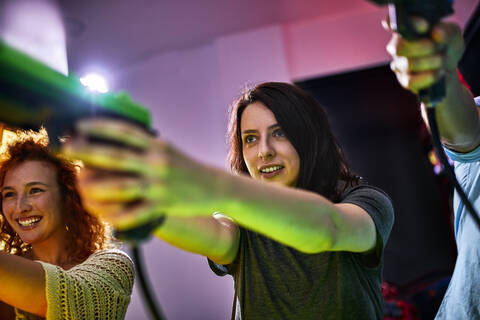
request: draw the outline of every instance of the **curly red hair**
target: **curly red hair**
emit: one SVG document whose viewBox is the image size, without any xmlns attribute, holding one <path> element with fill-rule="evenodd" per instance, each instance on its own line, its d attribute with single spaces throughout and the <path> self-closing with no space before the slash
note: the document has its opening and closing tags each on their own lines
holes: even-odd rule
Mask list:
<svg viewBox="0 0 480 320">
<path fill-rule="evenodd" d="M 10 142 L 0 164 L 0 185 L 3 185 L 6 173 L 26 161 L 41 161 L 50 165 L 56 171 L 57 181 L 63 201 L 62 206 L 65 217 L 65 222 L 68 229 L 67 251 L 74 261 L 81 262 L 96 251 L 108 247 L 110 242 L 109 229 L 107 225 L 91 214 L 83 207 L 80 195 L 77 189 L 77 173 L 80 167 L 71 161 L 51 152 L 48 147 L 49 143 L 48 134 L 42 128 L 39 132 L 29 131 L 17 131 L 15 140 Z M 26 253 L 30 246 L 23 242 L 10 226 L 2 212 L 0 212 L 0 250 L 19 255 Z M 2 208 L 0 196 L 0 209 Z"/>
</svg>

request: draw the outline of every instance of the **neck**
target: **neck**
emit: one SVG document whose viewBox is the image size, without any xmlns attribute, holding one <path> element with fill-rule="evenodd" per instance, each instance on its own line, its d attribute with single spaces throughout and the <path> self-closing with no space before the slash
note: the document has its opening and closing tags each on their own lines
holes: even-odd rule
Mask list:
<svg viewBox="0 0 480 320">
<path fill-rule="evenodd" d="M 64 269 L 70 265 L 72 261 L 72 259 L 66 250 L 67 236 L 62 237 L 62 241 L 50 241 L 36 244 L 32 246 L 32 257 L 34 260 L 38 260 L 63 267 Z"/>
</svg>

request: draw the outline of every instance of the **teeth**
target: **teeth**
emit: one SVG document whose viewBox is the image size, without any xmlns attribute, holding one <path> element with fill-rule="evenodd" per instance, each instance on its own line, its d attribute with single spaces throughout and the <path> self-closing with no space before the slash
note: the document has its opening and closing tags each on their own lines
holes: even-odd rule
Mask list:
<svg viewBox="0 0 480 320">
<path fill-rule="evenodd" d="M 18 219 L 18 223 L 22 226 L 26 227 L 31 226 L 40 221 L 41 219 L 41 217 L 27 217 L 29 218 L 24 218 Z"/>
<path fill-rule="evenodd" d="M 267 167 L 260 170 L 263 173 L 269 173 L 280 169 L 284 167 L 277 165 L 274 166 L 268 167 Z"/>
</svg>

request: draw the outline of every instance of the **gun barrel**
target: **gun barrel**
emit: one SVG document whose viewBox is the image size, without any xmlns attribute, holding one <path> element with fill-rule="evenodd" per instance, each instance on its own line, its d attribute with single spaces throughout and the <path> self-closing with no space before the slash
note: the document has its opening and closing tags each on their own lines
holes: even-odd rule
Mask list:
<svg viewBox="0 0 480 320">
<path fill-rule="evenodd" d="M 8 126 L 29 129 L 37 129 L 42 126 L 46 127 L 51 137 L 59 136 L 72 127 L 75 122 L 82 118 L 94 116 L 104 116 L 123 119 L 134 123 L 146 129 L 151 131 L 151 121 L 150 112 L 144 107 L 134 102 L 124 93 L 117 93 L 95 94 L 88 91 L 75 76 L 68 77 L 56 71 L 0 41 L 0 121 Z"/>
</svg>

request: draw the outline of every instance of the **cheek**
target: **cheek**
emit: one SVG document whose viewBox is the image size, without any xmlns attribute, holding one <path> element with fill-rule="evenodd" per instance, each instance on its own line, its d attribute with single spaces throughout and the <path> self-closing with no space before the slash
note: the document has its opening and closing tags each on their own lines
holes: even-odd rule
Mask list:
<svg viewBox="0 0 480 320">
<path fill-rule="evenodd" d="M 10 203 L 3 203 L 2 206 L 2 213 L 4 220 L 5 221 L 6 221 L 11 228 L 14 228 L 15 224 L 15 222 L 13 219 L 13 214 L 15 206 Z"/>
<path fill-rule="evenodd" d="M 55 195 L 51 197 L 48 204 L 50 212 L 51 211 L 55 215 L 58 220 L 62 220 L 63 219 L 63 215 L 62 200 L 58 194 L 55 194 Z"/>
<path fill-rule="evenodd" d="M 242 152 L 243 158 L 243 159 L 251 176 L 254 176 L 256 172 L 255 168 L 256 168 L 255 162 L 256 158 L 256 155 L 253 149 L 254 148 L 245 148 L 247 149 L 243 149 L 243 154 Z"/>
<path fill-rule="evenodd" d="M 60 209 L 59 211 L 58 201 L 55 196 L 49 196 L 51 197 L 46 196 L 48 197 L 39 197 L 33 200 L 32 200 L 31 204 L 35 207 L 35 209 L 40 211 L 44 214 L 48 214 L 54 216 L 58 216 Z"/>
<path fill-rule="evenodd" d="M 293 161 L 294 165 L 297 169 L 299 172 L 300 164 L 300 159 L 298 155 L 298 154 L 295 149 L 293 149 L 294 157 L 293 156 Z"/>
<path fill-rule="evenodd" d="M 292 173 L 298 176 L 300 169 L 300 159 L 297 152 L 294 147 L 290 145 L 287 152 L 288 152 L 288 156 L 290 164 L 291 170 L 292 168 Z"/>
<path fill-rule="evenodd" d="M 13 211 L 15 206 L 14 205 L 13 201 L 3 201 L 2 204 L 2 211 L 5 217 L 9 220 L 11 215 Z"/>
</svg>

